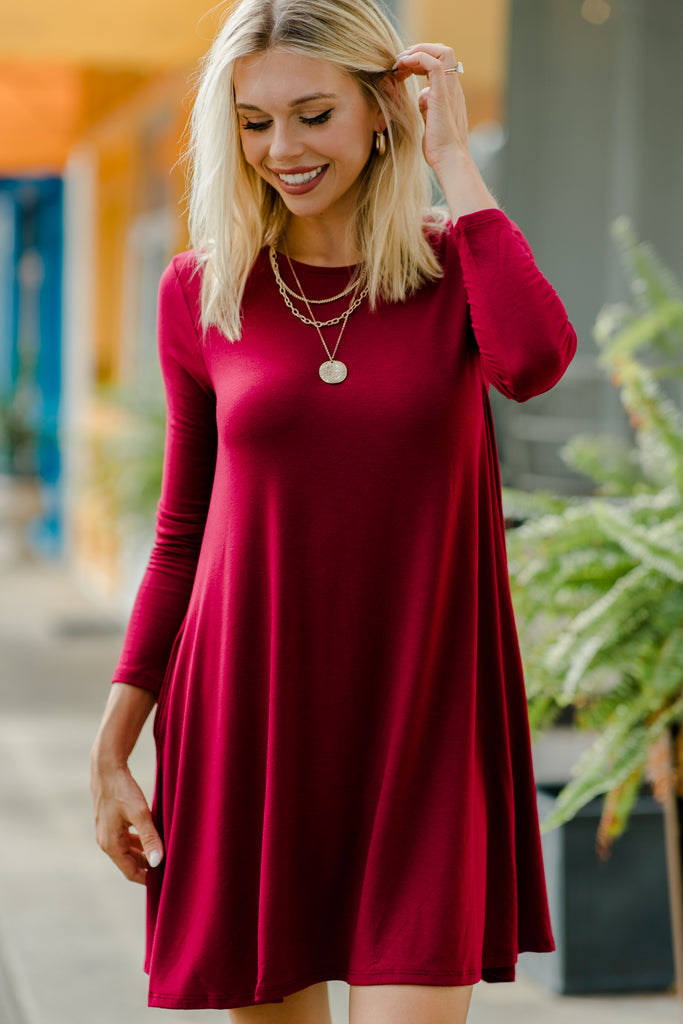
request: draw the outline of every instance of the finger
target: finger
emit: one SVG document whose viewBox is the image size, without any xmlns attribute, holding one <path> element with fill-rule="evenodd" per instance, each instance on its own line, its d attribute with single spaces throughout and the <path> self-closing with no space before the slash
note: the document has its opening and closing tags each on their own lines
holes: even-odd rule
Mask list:
<svg viewBox="0 0 683 1024">
<path fill-rule="evenodd" d="M 431 55 L 441 59 L 453 56 L 453 63 L 455 63 L 455 54 L 452 48 L 443 44 L 429 43 L 417 43 L 405 48 L 398 56 L 399 58 L 405 54 L 410 54 L 419 51 L 430 53 Z"/>
<path fill-rule="evenodd" d="M 146 858 L 140 853 L 133 851 L 130 851 L 111 858 L 128 880 L 140 884 L 146 885 L 148 866 Z"/>
<path fill-rule="evenodd" d="M 413 72 L 410 68 L 403 66 L 392 70 L 395 80 L 399 82 L 403 81 L 411 76 Z"/>
<path fill-rule="evenodd" d="M 144 857 L 144 851 L 139 837 L 137 833 L 129 832 L 129 847 L 131 851 L 135 851 L 139 853 Z"/>
<path fill-rule="evenodd" d="M 407 48 L 398 55 L 395 62 L 394 67 L 406 57 L 413 56 L 418 53 L 424 53 L 437 60 L 441 63 L 444 68 L 455 67 L 457 62 L 454 50 L 450 47 L 439 44 L 426 44 L 420 43 Z"/>
<path fill-rule="evenodd" d="M 395 73 L 399 72 L 404 68 L 408 68 L 413 74 L 429 76 L 430 85 L 434 85 L 440 80 L 445 87 L 445 77 L 446 66 L 437 58 L 421 50 L 402 56 L 398 61 Z"/>
<path fill-rule="evenodd" d="M 146 803 L 135 806 L 130 815 L 130 823 L 136 830 L 141 847 L 148 862 L 151 867 L 157 867 L 163 858 L 164 853 L 162 841 L 154 825 L 151 813 Z"/>
<path fill-rule="evenodd" d="M 146 882 L 146 875 L 148 864 L 138 837 L 130 833 L 125 825 L 119 832 L 98 835 L 98 842 L 100 846 L 115 864 L 129 880 L 143 884 Z"/>
</svg>

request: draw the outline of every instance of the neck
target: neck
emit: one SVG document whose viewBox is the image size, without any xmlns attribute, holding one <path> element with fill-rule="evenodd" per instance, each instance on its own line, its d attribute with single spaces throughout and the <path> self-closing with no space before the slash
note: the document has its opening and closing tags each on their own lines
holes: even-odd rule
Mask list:
<svg viewBox="0 0 683 1024">
<path fill-rule="evenodd" d="M 307 219 L 290 218 L 284 233 L 284 240 L 290 257 L 298 261 L 318 266 L 349 266 L 359 262 L 360 256 L 357 246 L 348 236 L 345 224 L 337 227 Z"/>
</svg>

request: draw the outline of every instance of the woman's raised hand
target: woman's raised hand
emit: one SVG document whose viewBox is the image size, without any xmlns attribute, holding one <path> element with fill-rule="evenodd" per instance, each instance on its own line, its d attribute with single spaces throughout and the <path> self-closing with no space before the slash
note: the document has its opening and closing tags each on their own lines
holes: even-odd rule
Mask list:
<svg viewBox="0 0 683 1024">
<path fill-rule="evenodd" d="M 399 55 L 394 66 L 396 78 L 401 82 L 411 74 L 427 76 L 429 83 L 420 94 L 419 105 L 425 124 L 423 147 L 425 158 L 438 175 L 442 166 L 462 154 L 469 155 L 468 126 L 465 98 L 457 73 L 452 73 L 458 62 L 452 48 L 443 45 L 421 43 L 410 47 Z"/>
<path fill-rule="evenodd" d="M 425 158 L 434 171 L 441 185 L 454 223 L 460 216 L 486 209 L 498 209 L 498 204 L 481 177 L 469 150 L 468 123 L 465 99 L 456 69 L 458 62 L 454 52 L 449 46 L 421 43 L 410 47 L 399 55 L 392 70 L 396 79 L 401 82 L 412 74 L 426 76 L 429 84 L 420 92 L 419 105 L 425 125 L 423 148 Z"/>
</svg>

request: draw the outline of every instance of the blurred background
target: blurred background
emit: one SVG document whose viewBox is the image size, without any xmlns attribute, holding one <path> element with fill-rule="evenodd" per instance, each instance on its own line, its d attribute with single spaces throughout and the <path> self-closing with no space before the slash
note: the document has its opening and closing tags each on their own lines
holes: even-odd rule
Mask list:
<svg viewBox="0 0 683 1024">
<path fill-rule="evenodd" d="M 190 78 L 226 10 L 202 0 L 119 0 L 114 5 L 71 0 L 25 0 L 0 5 L 0 760 L 0 1024 L 51 1024 L 146 1019 L 140 895 L 94 849 L 85 786 L 87 754 L 121 642 L 121 633 L 152 542 L 163 445 L 164 412 L 155 336 L 157 283 L 171 255 L 188 247 L 180 154 L 191 103 Z M 681 127 L 683 4 L 675 0 L 397 0 L 387 6 L 408 41 L 444 41 L 463 59 L 473 155 L 492 190 L 529 239 L 541 268 L 560 293 L 579 335 L 579 355 L 548 401 L 542 396 L 520 407 L 493 399 L 504 481 L 517 488 L 580 495 L 590 492 L 590 480 L 565 465 L 559 450 L 578 431 L 630 432 L 616 392 L 599 368 L 593 326 L 600 310 L 628 291 L 609 230 L 617 217 L 628 216 L 638 237 L 649 240 L 678 277 L 683 276 L 683 133 Z M 673 981 L 661 818 L 650 809 L 655 836 L 634 849 L 637 863 L 648 862 L 664 888 L 645 902 L 658 905 L 657 937 L 649 920 L 642 930 L 654 967 L 629 985 L 630 965 L 617 967 L 622 990 L 654 990 L 661 996 L 577 1004 L 561 1000 L 569 992 L 620 988 L 608 966 L 587 987 L 552 972 L 542 986 L 493 986 L 473 1003 L 472 1021 L 573 1021 L 578 1011 L 589 1021 L 672 1020 L 681 1014 L 667 992 Z M 554 780 L 567 773 L 571 758 L 555 740 L 534 755 Z M 588 918 L 605 876 L 602 867 L 582 911 Z M 150 755 L 140 755 L 140 778 L 150 782 Z M 617 896 L 606 929 L 618 932 Z M 622 876 L 621 891 L 641 885 Z"/>
<path fill-rule="evenodd" d="M 148 524 L 154 460 L 142 468 L 139 437 L 128 482 L 119 479 L 126 466 L 126 444 L 112 452 L 108 441 L 140 409 L 161 415 L 146 427 L 145 443 L 155 459 L 163 426 L 156 363 L 155 317 L 157 280 L 172 254 L 188 246 L 182 201 L 183 173 L 177 162 L 191 102 L 189 77 L 217 27 L 223 7 L 209 8 L 203 0 L 122 0 L 114 6 L 29 0 L 0 10 L 0 456 L 5 492 L 8 478 L 21 478 L 30 546 L 49 557 L 65 557 L 97 590 L 129 600 L 139 561 L 117 526 L 121 514 Z M 580 425 L 622 430 L 618 399 L 596 369 L 592 327 L 599 308 L 624 290 L 608 228 L 617 215 L 629 215 L 638 235 L 651 241 L 674 270 L 683 272 L 683 136 L 679 128 L 682 85 L 683 6 L 676 0 L 452 0 L 396 0 L 391 11 L 408 39 L 445 40 L 463 59 L 473 152 L 490 186 L 529 238 L 540 265 L 561 294 L 579 334 L 579 356 L 559 390 L 520 409 L 497 407 L 505 481 L 527 489 L 581 490 L 583 483 L 560 462 L 557 450 Z"/>
</svg>

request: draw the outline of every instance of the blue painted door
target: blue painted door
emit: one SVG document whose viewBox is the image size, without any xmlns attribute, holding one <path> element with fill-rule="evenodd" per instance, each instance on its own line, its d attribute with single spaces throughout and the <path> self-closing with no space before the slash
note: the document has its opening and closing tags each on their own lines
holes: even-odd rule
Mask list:
<svg viewBox="0 0 683 1024">
<path fill-rule="evenodd" d="M 11 423 L 11 444 L 4 443 L 2 472 L 36 477 L 40 480 L 43 494 L 43 514 L 32 526 L 31 539 L 37 549 L 47 555 L 60 554 L 62 542 L 62 504 L 60 490 L 60 458 L 58 423 L 61 382 L 62 266 L 63 262 L 63 186 L 60 178 L 0 178 L 0 400 L 3 406 L 5 423 Z"/>
</svg>

